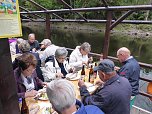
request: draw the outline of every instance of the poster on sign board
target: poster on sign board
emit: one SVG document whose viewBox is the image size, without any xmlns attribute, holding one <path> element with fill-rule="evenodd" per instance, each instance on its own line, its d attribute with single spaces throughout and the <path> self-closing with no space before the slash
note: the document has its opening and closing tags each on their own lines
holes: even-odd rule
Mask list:
<svg viewBox="0 0 152 114">
<path fill-rule="evenodd" d="M 18 37 L 22 36 L 21 22 L 20 18 L 19 7 L 18 0 L 0 0 L 0 38 L 7 38 Z"/>
</svg>

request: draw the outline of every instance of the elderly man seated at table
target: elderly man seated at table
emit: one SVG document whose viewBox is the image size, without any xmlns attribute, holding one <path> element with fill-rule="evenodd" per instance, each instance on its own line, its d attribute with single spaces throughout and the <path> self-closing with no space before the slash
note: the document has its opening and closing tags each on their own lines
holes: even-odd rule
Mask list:
<svg viewBox="0 0 152 114">
<path fill-rule="evenodd" d="M 44 51 L 45 49 L 51 45 L 52 45 L 51 40 L 49 39 L 43 39 L 43 40 L 40 44 L 40 51 Z"/>
<path fill-rule="evenodd" d="M 52 44 L 51 40 L 47 39 L 45 39 L 40 43 L 48 46 L 45 46 L 46 49 L 44 50 L 42 54 L 40 54 L 40 58 L 43 63 L 49 56 L 54 56 L 55 54 L 56 49 L 60 48 L 58 47 L 60 46 L 57 46 L 53 44 Z"/>
<path fill-rule="evenodd" d="M 44 80 L 48 82 L 54 79 L 59 78 L 65 78 L 65 77 L 71 70 L 71 68 L 69 66 L 68 61 L 66 61 L 66 59 L 68 52 L 64 47 L 61 47 L 57 49 L 55 53 L 55 57 L 53 56 L 51 57 L 50 55 L 50 59 L 49 59 L 47 63 L 46 61 L 45 67 L 42 67 L 41 69 L 43 73 L 44 79 Z"/>
<path fill-rule="evenodd" d="M 30 51 L 35 52 L 40 48 L 39 44 L 40 43 L 36 40 L 35 35 L 34 33 L 30 33 L 28 37 L 28 42 L 30 45 Z"/>
<path fill-rule="evenodd" d="M 77 68 L 78 67 L 79 68 L 80 67 L 81 68 L 84 63 L 87 67 L 88 65 L 88 54 L 91 50 L 91 45 L 89 43 L 85 42 L 80 46 L 77 46 L 73 52 L 71 54 L 69 60 L 69 64 L 74 67 Z"/>
<path fill-rule="evenodd" d="M 89 94 L 89 93 L 83 81 L 81 79 L 78 83 L 78 84 L 80 88 L 80 93 L 82 98 L 82 102 L 86 105 L 93 105 L 97 106 L 107 114 L 130 114 L 130 106 L 131 90 L 131 86 L 129 82 L 126 78 L 118 76 L 114 70 L 115 65 L 114 64 L 111 60 L 107 59 L 105 59 L 101 61 L 102 62 L 98 65 L 99 66 L 93 69 L 96 71 L 98 71 L 99 77 L 104 83 L 103 86 L 101 83 L 100 86 L 92 93 L 94 94 Z"/>
<path fill-rule="evenodd" d="M 58 79 L 60 80 L 55 80 L 49 83 L 47 87 L 47 94 L 51 104 L 52 104 L 53 109 L 60 114 L 105 114 L 97 107 L 92 105 L 84 106 L 80 101 L 76 100 L 75 93 L 76 95 L 75 91 L 74 86 L 70 81 L 62 79 Z"/>
<path fill-rule="evenodd" d="M 139 64 L 136 59 L 132 56 L 131 57 L 131 53 L 129 49 L 125 47 L 120 48 L 117 52 L 117 55 L 118 59 L 122 64 L 123 66 L 119 69 L 117 73 L 121 76 L 127 78 L 129 81 L 132 87 L 132 93 L 131 100 L 130 104 L 131 102 L 131 108 L 132 106 L 133 105 L 136 98 L 136 95 L 140 94 L 139 93 L 139 82 L 140 72 L 140 68 Z"/>
<path fill-rule="evenodd" d="M 14 70 L 14 74 L 16 81 L 17 87 L 18 97 L 23 98 L 29 97 L 33 97 L 37 94 L 37 90 L 42 87 L 44 86 L 42 85 L 46 85 L 46 83 L 41 81 L 37 76 L 36 72 L 35 71 L 36 66 L 37 62 L 36 58 L 31 54 L 29 53 L 26 53 L 22 54 L 22 55 L 18 57 L 18 67 Z"/>
</svg>

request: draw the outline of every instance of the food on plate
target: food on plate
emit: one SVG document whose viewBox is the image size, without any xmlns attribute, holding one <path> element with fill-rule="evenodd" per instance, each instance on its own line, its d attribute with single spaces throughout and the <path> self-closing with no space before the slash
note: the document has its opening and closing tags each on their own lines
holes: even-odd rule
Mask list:
<svg viewBox="0 0 152 114">
<path fill-rule="evenodd" d="M 48 97 L 46 93 L 41 93 L 39 99 L 40 100 L 48 100 Z"/>
</svg>

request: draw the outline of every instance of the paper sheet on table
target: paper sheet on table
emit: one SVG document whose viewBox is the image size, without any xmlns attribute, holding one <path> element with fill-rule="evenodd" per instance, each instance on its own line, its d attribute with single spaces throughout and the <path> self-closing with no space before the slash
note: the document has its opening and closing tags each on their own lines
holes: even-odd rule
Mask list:
<svg viewBox="0 0 152 114">
<path fill-rule="evenodd" d="M 70 80 L 79 80 L 80 79 L 80 75 L 77 74 L 79 73 L 70 73 L 66 75 L 66 78 Z"/>
</svg>

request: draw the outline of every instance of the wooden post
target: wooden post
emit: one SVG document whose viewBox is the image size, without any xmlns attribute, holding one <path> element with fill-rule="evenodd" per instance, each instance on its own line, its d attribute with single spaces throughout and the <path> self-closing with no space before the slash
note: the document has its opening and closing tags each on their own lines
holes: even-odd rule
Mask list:
<svg viewBox="0 0 152 114">
<path fill-rule="evenodd" d="M 109 11 L 107 13 L 107 19 L 106 28 L 104 40 L 103 54 L 103 59 L 107 58 L 108 54 L 109 47 L 110 39 L 110 31 L 112 30 L 110 30 L 112 19 L 112 13 L 113 12 Z"/>
<path fill-rule="evenodd" d="M 50 16 L 48 12 L 46 15 L 46 38 L 49 39 L 51 38 L 50 25 Z"/>
<path fill-rule="evenodd" d="M 17 93 L 16 84 L 13 73 L 12 63 L 10 53 L 10 51 L 8 39 L 0 39 L 0 114 L 20 114 L 18 100 Z"/>
</svg>

